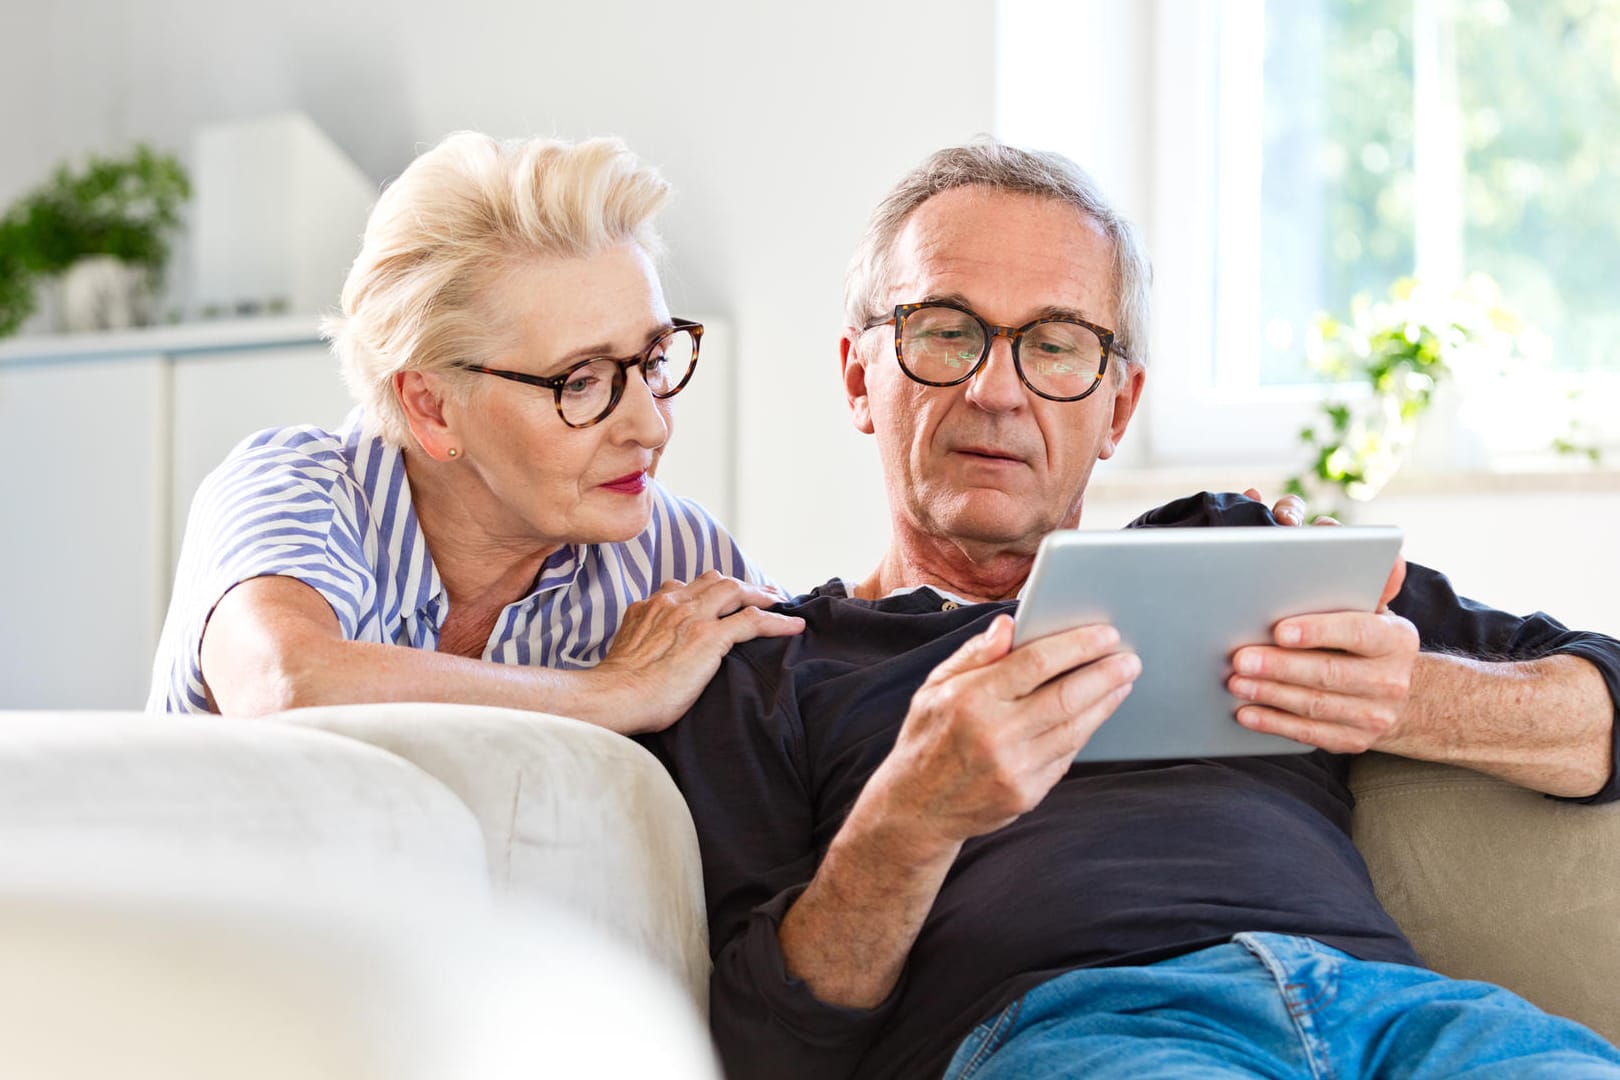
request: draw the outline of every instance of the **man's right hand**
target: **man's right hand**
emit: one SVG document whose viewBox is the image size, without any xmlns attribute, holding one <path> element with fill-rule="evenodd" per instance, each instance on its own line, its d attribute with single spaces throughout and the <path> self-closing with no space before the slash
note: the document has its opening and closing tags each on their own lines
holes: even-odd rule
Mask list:
<svg viewBox="0 0 1620 1080">
<path fill-rule="evenodd" d="M 955 846 L 971 837 L 994 831 L 1034 808 L 1066 772 L 1075 754 L 1129 693 L 1142 667 L 1136 654 L 1120 650 L 1117 630 L 1106 624 L 1083 626 L 1013 648 L 1013 620 L 1004 614 L 938 666 L 914 696 L 894 749 L 868 784 L 905 809 L 923 845 Z"/>
<path fill-rule="evenodd" d="M 786 968 L 824 1002 L 854 1008 L 873 1008 L 893 991 L 914 942 L 965 839 L 998 829 L 1036 806 L 1068 769 L 1074 755 L 1129 692 L 1141 666 L 1136 654 L 1120 651 L 1117 630 L 1104 624 L 1080 627 L 1012 649 L 1013 621 L 1004 614 L 939 665 L 914 695 L 893 750 L 864 787 L 811 882 L 783 919 L 779 933 Z"/>
</svg>

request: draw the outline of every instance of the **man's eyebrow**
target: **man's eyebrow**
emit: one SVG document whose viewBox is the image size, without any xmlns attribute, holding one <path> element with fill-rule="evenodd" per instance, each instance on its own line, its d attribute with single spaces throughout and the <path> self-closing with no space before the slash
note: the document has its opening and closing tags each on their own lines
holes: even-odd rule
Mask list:
<svg viewBox="0 0 1620 1080">
<path fill-rule="evenodd" d="M 1099 324 L 1099 319 L 1081 310 L 1060 305 L 1048 305 L 1038 309 L 1028 321 L 1053 318 L 1076 319 L 1088 323 Z M 971 303 L 961 294 L 951 293 L 941 293 L 928 296 L 923 302 L 947 301 L 974 310 Z"/>
</svg>

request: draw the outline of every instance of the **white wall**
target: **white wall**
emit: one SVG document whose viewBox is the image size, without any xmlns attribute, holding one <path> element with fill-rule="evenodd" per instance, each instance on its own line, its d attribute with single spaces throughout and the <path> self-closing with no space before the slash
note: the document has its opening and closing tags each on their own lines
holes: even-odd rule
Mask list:
<svg viewBox="0 0 1620 1080">
<path fill-rule="evenodd" d="M 0 205 L 11 200 L 66 156 L 143 139 L 186 155 L 198 124 L 295 108 L 304 109 L 374 179 L 396 175 L 420 147 L 462 127 L 499 134 L 622 135 L 643 158 L 661 165 L 678 193 L 662 224 L 671 254 L 665 280 L 674 310 L 722 314 L 733 320 L 739 384 L 738 475 L 747 499 L 732 523 L 752 553 L 792 586 L 807 586 L 834 573 L 864 573 L 877 559 L 888 530 L 874 451 L 846 422 L 837 366 L 842 272 L 872 206 L 889 185 L 928 151 L 993 128 L 993 0 L 940 0 L 927 4 L 841 0 L 796 5 L 713 0 L 697 5 L 618 0 L 576 3 L 467 0 L 454 6 L 428 1 L 283 0 L 247 6 L 207 0 L 53 0 L 49 5 L 0 0 L 0 89 L 7 149 L 0 157 Z M 969 60 L 949 79 L 938 76 L 941 55 Z"/>
<path fill-rule="evenodd" d="M 675 310 L 728 316 L 733 324 L 740 418 L 734 437 L 740 502 L 732 524 L 750 551 L 788 585 L 804 588 L 834 573 L 865 574 L 888 534 L 876 454 L 847 424 L 837 371 L 842 272 L 871 207 L 893 180 L 930 150 L 998 127 L 1010 138 L 1064 150 L 1085 163 L 1160 248 L 1175 222 L 1153 219 L 1162 187 L 1188 183 L 1156 167 L 1157 85 L 1178 73 L 1156 71 L 1154 44 L 1177 5 L 1134 0 L 1006 0 L 1005 27 L 1052 26 L 1047 43 L 1084 40 L 1084 78 L 1066 59 L 999 47 L 994 0 L 832 0 L 808 6 L 719 0 L 688 4 L 617 0 L 578 3 L 466 0 L 455 8 L 427 1 L 288 0 L 245 7 L 211 0 L 0 0 L 0 99 L 6 148 L 0 154 L 0 205 L 37 181 L 61 158 L 142 138 L 185 155 L 198 124 L 302 108 L 375 180 L 395 175 L 419 148 L 460 127 L 501 134 L 623 135 L 644 158 L 661 164 L 679 193 L 663 222 L 671 253 L 665 281 Z M 1434 495 L 1423 531 L 1426 557 L 1445 567 L 1478 551 L 1482 522 Z M 1606 611 L 1620 611 L 1618 575 L 1548 559 L 1537 564 L 1565 591 L 1585 590 Z M 1126 444 L 1127 466 L 1150 436 L 1140 423 Z M 1061 102 L 1035 122 L 1018 102 Z M 1250 470 L 1236 468 L 1221 488 L 1254 483 Z M 942 57 L 956 60 L 952 77 L 939 76 Z M 1613 532 L 1613 518 L 1599 518 L 1599 536 Z M 997 59 L 1006 75 L 998 110 Z M 1178 269 L 1160 265 L 1161 285 Z"/>
</svg>

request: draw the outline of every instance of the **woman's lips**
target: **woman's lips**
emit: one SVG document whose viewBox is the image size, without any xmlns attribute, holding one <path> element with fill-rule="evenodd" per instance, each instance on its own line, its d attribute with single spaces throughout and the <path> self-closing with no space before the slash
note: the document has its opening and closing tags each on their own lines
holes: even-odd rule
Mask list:
<svg viewBox="0 0 1620 1080">
<path fill-rule="evenodd" d="M 646 471 L 637 471 L 600 485 L 602 487 L 615 492 L 634 495 L 639 494 L 646 488 L 647 476 Z"/>
</svg>

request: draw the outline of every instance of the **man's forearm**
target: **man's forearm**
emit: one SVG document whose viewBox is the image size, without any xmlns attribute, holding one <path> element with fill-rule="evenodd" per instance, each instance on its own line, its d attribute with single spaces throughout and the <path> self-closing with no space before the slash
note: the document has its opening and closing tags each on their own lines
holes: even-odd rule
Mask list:
<svg viewBox="0 0 1620 1080">
<path fill-rule="evenodd" d="M 1403 756 L 1462 765 L 1550 794 L 1580 798 L 1597 792 L 1609 778 L 1612 766 L 1615 705 L 1597 668 L 1577 656 L 1557 655 L 1533 661 L 1494 663 L 1438 653 L 1422 653 L 1414 668 L 1406 713 L 1395 737 L 1376 748 Z"/>
<path fill-rule="evenodd" d="M 778 934 L 787 971 L 805 982 L 820 1001 L 851 1008 L 872 1008 L 882 1003 L 896 986 L 908 956 L 961 845 L 921 844 L 893 824 L 905 815 L 885 814 L 872 800 L 862 796 L 834 840 L 811 883 L 784 917 Z"/>
</svg>

